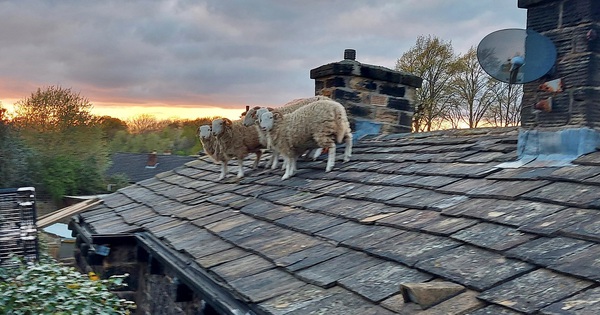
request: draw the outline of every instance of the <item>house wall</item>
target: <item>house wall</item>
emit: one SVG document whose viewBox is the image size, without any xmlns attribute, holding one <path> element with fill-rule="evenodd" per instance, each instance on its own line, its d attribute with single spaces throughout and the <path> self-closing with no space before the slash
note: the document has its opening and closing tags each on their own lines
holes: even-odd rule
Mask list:
<svg viewBox="0 0 600 315">
<path fill-rule="evenodd" d="M 117 242 L 109 244 L 110 250 L 109 255 L 105 257 L 90 253 L 87 248 L 85 243 L 79 242 L 75 250 L 75 261 L 80 271 L 87 273 L 92 271 L 103 279 L 115 275 L 130 274 L 126 281 L 127 287 L 114 291 L 119 297 L 136 302 L 137 308 L 135 315 L 150 315 L 154 314 L 169 315 L 219 315 L 211 306 L 203 302 L 202 298 L 178 279 L 174 271 L 161 264 L 143 249 L 136 245 L 135 240 L 130 242 Z"/>
<path fill-rule="evenodd" d="M 538 32 L 552 40 L 557 49 L 557 58 L 554 70 L 541 79 L 524 85 L 524 95 L 522 101 L 522 126 L 526 128 L 539 127 L 556 127 L 560 126 L 600 128 L 600 60 L 600 0 L 518 0 L 518 7 L 527 9 L 527 28 Z M 545 91 L 540 88 L 540 84 L 555 79 L 562 79 L 565 91 L 557 93 Z M 537 103 L 552 96 L 552 110 L 548 112 L 534 109 Z"/>
<path fill-rule="evenodd" d="M 347 48 L 344 54 L 344 60 L 324 65 L 310 71 L 310 77 L 315 80 L 315 95 L 323 95 L 338 101 L 346 107 L 351 125 L 357 139 L 364 134 L 371 133 L 406 133 L 412 131 L 412 118 L 414 113 L 416 88 L 421 87 L 422 79 L 413 75 L 374 65 L 362 64 L 355 60 L 356 51 Z"/>
</svg>

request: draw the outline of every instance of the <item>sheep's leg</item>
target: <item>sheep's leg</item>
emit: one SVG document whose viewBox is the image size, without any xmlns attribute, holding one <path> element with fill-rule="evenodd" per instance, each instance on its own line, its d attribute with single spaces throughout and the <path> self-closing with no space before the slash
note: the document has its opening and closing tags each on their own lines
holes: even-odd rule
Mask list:
<svg viewBox="0 0 600 315">
<path fill-rule="evenodd" d="M 237 160 L 239 168 L 238 170 L 237 177 L 237 178 L 241 178 L 244 177 L 243 164 L 243 157 L 238 157 Z"/>
<path fill-rule="evenodd" d="M 228 171 L 227 166 L 227 162 L 223 161 L 221 163 L 221 173 L 218 179 L 218 180 L 222 180 L 226 175 Z"/>
<path fill-rule="evenodd" d="M 283 176 L 282 175 L 282 180 L 284 180 L 290 178 L 293 174 L 293 166 L 295 163 L 294 158 L 290 157 L 284 157 L 284 164 L 286 168 L 286 170 Z"/>
<path fill-rule="evenodd" d="M 272 154 L 271 158 L 272 160 L 271 169 L 276 169 L 278 165 L 279 161 L 279 154 L 276 150 L 272 150 Z"/>
<path fill-rule="evenodd" d="M 256 158 L 252 168 L 255 169 L 258 167 L 259 162 L 262 155 L 262 151 L 258 150 L 254 153 L 256 154 Z"/>
<path fill-rule="evenodd" d="M 315 160 L 322 154 L 323 148 L 318 148 L 316 149 L 315 149 L 313 157 L 313 161 Z"/>
<path fill-rule="evenodd" d="M 333 168 L 335 163 L 336 147 L 335 143 L 331 143 L 329 147 L 328 157 L 326 169 L 326 172 L 330 172 Z"/>
<path fill-rule="evenodd" d="M 349 131 L 346 135 L 346 140 L 345 142 L 346 146 L 344 152 L 344 158 L 343 162 L 347 162 L 349 161 L 352 154 L 352 150 L 353 138 L 352 134 Z"/>
</svg>

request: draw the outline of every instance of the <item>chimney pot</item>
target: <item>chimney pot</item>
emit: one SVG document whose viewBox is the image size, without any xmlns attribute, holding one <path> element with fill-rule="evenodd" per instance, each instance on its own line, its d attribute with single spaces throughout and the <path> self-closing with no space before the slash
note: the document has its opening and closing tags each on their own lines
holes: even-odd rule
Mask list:
<svg viewBox="0 0 600 315">
<path fill-rule="evenodd" d="M 356 58 L 356 50 L 352 49 L 345 49 L 344 52 L 344 60 L 355 60 Z"/>
</svg>

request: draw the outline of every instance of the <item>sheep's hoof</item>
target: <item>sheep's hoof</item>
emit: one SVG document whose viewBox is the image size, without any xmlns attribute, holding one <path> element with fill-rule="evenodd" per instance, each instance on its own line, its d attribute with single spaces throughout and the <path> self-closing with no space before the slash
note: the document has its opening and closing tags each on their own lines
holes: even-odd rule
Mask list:
<svg viewBox="0 0 600 315">
<path fill-rule="evenodd" d="M 291 177 L 290 175 L 284 174 L 281 179 L 281 180 L 285 180 Z"/>
<path fill-rule="evenodd" d="M 224 179 L 226 177 L 223 175 L 219 176 L 218 179 L 219 181 Z"/>
<path fill-rule="evenodd" d="M 237 176 L 235 177 L 239 178 L 243 178 L 244 176 L 244 174 L 237 174 Z"/>
</svg>

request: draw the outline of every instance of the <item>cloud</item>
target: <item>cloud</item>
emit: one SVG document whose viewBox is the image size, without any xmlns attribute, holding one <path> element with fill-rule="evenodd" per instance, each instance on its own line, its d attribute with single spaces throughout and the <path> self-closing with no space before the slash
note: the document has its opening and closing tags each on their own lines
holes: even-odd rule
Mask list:
<svg viewBox="0 0 600 315">
<path fill-rule="evenodd" d="M 293 98 L 309 96 L 314 93 L 314 84 L 309 77 L 310 68 L 341 60 L 345 48 L 356 48 L 358 61 L 393 68 L 397 59 L 414 44 L 418 36 L 431 34 L 452 42 L 456 52 L 464 52 L 491 31 L 509 27 L 525 28 L 525 10 L 518 9 L 513 2 L 472 0 L 459 1 L 385 0 L 366 1 L 350 0 L 317 1 L 237 0 L 212 0 L 200 1 L 172 0 L 162 1 L 132 0 L 79 1 L 22 0 L 0 2 L 0 82 L 8 83 L 0 91 L 0 98 L 23 98 L 33 92 L 32 88 L 58 84 L 79 91 L 93 102 L 113 102 L 214 105 L 238 107 L 244 104 L 282 104 Z"/>
</svg>

